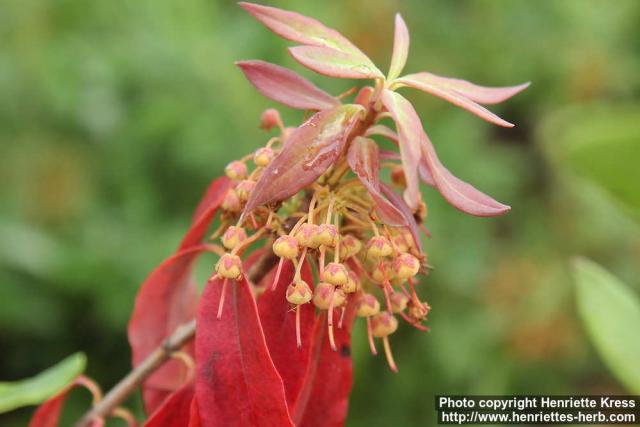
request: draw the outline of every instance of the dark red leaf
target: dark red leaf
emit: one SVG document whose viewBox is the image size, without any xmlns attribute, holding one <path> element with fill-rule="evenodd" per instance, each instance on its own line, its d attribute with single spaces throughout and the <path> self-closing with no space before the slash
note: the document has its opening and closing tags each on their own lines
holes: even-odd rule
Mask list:
<svg viewBox="0 0 640 427">
<path fill-rule="evenodd" d="M 254 60 L 236 62 L 243 72 L 246 78 L 265 96 L 290 107 L 305 110 L 321 110 L 331 108 L 339 104 L 336 99 L 293 71 L 264 61 Z"/>
<path fill-rule="evenodd" d="M 358 121 L 359 116 L 363 109 L 360 105 L 346 104 L 317 113 L 295 130 L 287 139 L 280 153 L 265 169 L 257 183 L 245 207 L 243 217 L 258 206 L 276 202 L 288 198 L 313 182 L 329 168 L 342 152 L 351 130 Z"/>
<path fill-rule="evenodd" d="M 83 386 L 87 380 L 84 376 L 80 376 L 73 382 L 57 394 L 39 406 L 30 421 L 28 427 L 57 427 L 58 425 L 60 416 L 66 399 L 70 391 L 77 386 Z M 93 427 L 102 427 L 105 423 L 102 421 L 95 421 L 90 425 Z"/>
<path fill-rule="evenodd" d="M 225 176 L 214 180 L 210 185 L 196 208 L 193 218 L 193 223 L 180 244 L 178 251 L 201 243 L 210 225 L 228 190 L 231 186 L 231 180 Z"/>
<path fill-rule="evenodd" d="M 269 354 L 260 322 L 255 301 L 248 282 L 244 279 L 227 283 L 225 297 L 225 304 L 220 321 L 216 317 L 217 308 L 223 291 L 223 280 L 215 279 L 208 283 L 200 302 L 198 311 L 196 337 L 196 362 L 197 366 L 196 387 L 196 398 L 202 427 L 267 426 L 272 427 L 293 426 L 287 408 L 284 386 Z"/>
<path fill-rule="evenodd" d="M 143 427 L 189 427 L 191 406 L 194 394 L 194 389 L 192 383 L 184 386 L 171 395 L 151 416 L 145 423 Z"/>
<path fill-rule="evenodd" d="M 267 288 L 258 301 L 258 309 L 268 348 L 275 366 L 283 379 L 287 400 L 289 407 L 293 407 L 303 382 L 304 376 L 309 359 L 308 358 L 315 316 L 315 310 L 312 304 L 305 304 L 300 307 L 300 326 L 302 347 L 298 350 L 296 340 L 296 312 L 286 300 L 286 290 L 289 284 L 294 280 L 295 269 L 292 263 L 288 261 L 283 265 L 277 288 L 273 292 L 270 287 L 275 275 L 275 269 L 265 277 Z M 309 265 L 305 260 L 301 272 L 301 277 L 313 290 L 313 275 Z"/>
<path fill-rule="evenodd" d="M 208 249 L 207 245 L 199 245 L 181 251 L 167 259 L 151 273 L 143 283 L 137 295 L 133 312 L 128 327 L 128 336 L 132 351 L 132 362 L 135 367 L 157 347 L 180 325 L 193 319 L 196 315 L 197 303 L 197 293 L 191 277 L 193 263 L 200 254 Z M 168 395 L 179 388 L 184 381 L 185 369 L 178 360 L 171 360 L 154 372 L 143 385 L 143 396 L 147 412 L 152 413 Z M 192 345 L 188 345 L 184 350 L 193 353 Z"/>
<path fill-rule="evenodd" d="M 198 409 L 198 405 L 195 396 L 194 397 L 191 402 L 190 409 L 190 415 L 188 427 L 202 427 L 202 425 Z"/>
<path fill-rule="evenodd" d="M 390 202 L 385 198 L 380 189 L 379 172 L 379 149 L 377 143 L 370 139 L 361 137 L 356 137 L 352 142 L 348 152 L 347 159 L 350 167 L 367 189 L 376 204 L 376 210 L 383 221 L 390 226 L 408 226 L 404 217 L 400 211 Z"/>
<path fill-rule="evenodd" d="M 332 350 L 328 340 L 326 312 L 323 311 L 316 321 L 314 328 L 312 347 L 310 351 L 310 360 L 301 392 L 293 412 L 293 419 L 298 427 L 338 427 L 344 424 L 348 410 L 348 401 L 353 381 L 351 350 L 351 331 L 355 315 L 354 304 L 351 300 L 348 305 L 342 329 L 335 328 L 334 333 L 337 351 Z M 337 309 L 333 317 L 341 315 Z"/>
</svg>

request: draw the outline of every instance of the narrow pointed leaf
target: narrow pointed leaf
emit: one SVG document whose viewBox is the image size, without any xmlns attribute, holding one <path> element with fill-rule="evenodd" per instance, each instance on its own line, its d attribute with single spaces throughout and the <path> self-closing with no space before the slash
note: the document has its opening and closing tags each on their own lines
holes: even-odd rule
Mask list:
<svg viewBox="0 0 640 427">
<path fill-rule="evenodd" d="M 420 158 L 420 143 L 423 132 L 421 121 L 410 102 L 399 94 L 388 90 L 384 90 L 382 97 L 383 104 L 392 116 L 396 124 L 399 136 L 399 146 L 407 187 L 404 194 L 404 199 L 413 211 L 417 208 L 420 198 L 420 194 L 418 184 L 418 166 Z"/>
<path fill-rule="evenodd" d="M 198 311 L 196 337 L 196 357 L 197 369 L 195 394 L 202 427 L 226 426 L 230 427 L 239 426 L 278 427 L 293 426 L 288 411 L 283 382 L 274 365 L 267 348 L 255 301 L 247 280 L 230 281 L 226 288 L 224 309 L 220 321 L 216 317 L 217 308 L 223 291 L 223 282 L 219 278 L 208 282 L 201 300 Z"/>
<path fill-rule="evenodd" d="M 510 207 L 496 201 L 467 183 L 454 176 L 449 170 L 444 167 L 438 158 L 432 143 L 426 134 L 423 134 L 422 149 L 426 164 L 426 167 L 438 190 L 451 205 L 464 212 L 472 215 L 484 217 L 489 217 L 501 215 L 509 211 Z"/>
<path fill-rule="evenodd" d="M 514 125 L 506 121 L 480 105 L 456 91 L 439 85 L 433 82 L 421 73 L 407 75 L 396 80 L 397 83 L 411 87 L 441 98 L 454 104 L 491 123 L 504 127 L 513 127 Z"/>
<path fill-rule="evenodd" d="M 57 427 L 59 424 L 59 419 L 61 415 L 65 401 L 70 391 L 75 387 L 85 385 L 86 378 L 82 376 L 78 376 L 72 383 L 68 385 L 51 398 L 38 407 L 31 419 L 27 427 Z M 91 427 L 104 427 L 104 422 L 100 420 L 92 422 Z"/>
<path fill-rule="evenodd" d="M 8 412 L 20 407 L 39 404 L 59 393 L 73 382 L 79 375 L 83 373 L 86 366 L 86 356 L 82 353 L 76 353 L 66 358 L 57 364 L 30 378 L 12 382 L 0 382 L 0 413 Z"/>
<path fill-rule="evenodd" d="M 362 107 L 358 105 L 348 104 L 319 112 L 312 116 L 309 120 L 293 131 L 286 141 L 281 152 L 265 169 L 246 204 L 243 216 L 252 211 L 255 207 L 266 204 L 278 202 L 291 196 L 313 182 L 329 168 L 343 151 L 348 137 L 353 127 L 357 124 Z"/>
<path fill-rule="evenodd" d="M 266 276 L 267 288 L 258 301 L 258 307 L 259 315 L 271 357 L 284 383 L 288 407 L 293 407 L 303 383 L 305 373 L 309 359 L 309 351 L 312 337 L 315 314 L 315 307 L 310 303 L 300 306 L 300 324 L 302 347 L 298 350 L 296 340 L 296 316 L 295 309 L 286 301 L 286 291 L 289 284 L 294 280 L 295 268 L 291 262 L 287 261 L 284 265 L 276 289 L 272 291 L 270 287 L 275 275 L 275 270 Z M 301 277 L 313 290 L 313 276 L 309 264 L 305 261 L 301 270 Z"/>
<path fill-rule="evenodd" d="M 579 258 L 574 261 L 573 269 L 574 279 L 576 283 L 576 295 L 578 311 L 587 332 L 596 349 L 610 370 L 629 391 L 634 394 L 640 394 L 640 340 L 638 340 L 638 325 L 640 325 L 640 300 L 636 294 L 616 277 L 596 263 L 586 259 Z"/>
<path fill-rule="evenodd" d="M 197 294 L 192 278 L 192 270 L 193 264 L 199 255 L 209 248 L 205 245 L 199 245 L 181 251 L 168 258 L 149 275 L 142 285 L 137 295 L 133 312 L 128 327 L 128 336 L 132 351 L 132 365 L 136 366 L 157 347 L 180 325 L 193 319 L 196 315 L 197 301 Z M 143 385 L 143 396 L 147 413 L 155 411 L 166 397 L 181 386 L 184 380 L 185 368 L 178 360 L 170 360 L 152 374 Z M 185 349 L 189 354 L 193 352 L 192 345 L 188 345 Z"/>
<path fill-rule="evenodd" d="M 373 79 L 385 77 L 382 73 L 368 58 L 326 47 L 318 46 L 298 46 L 289 48 L 289 51 L 295 60 L 306 67 L 320 74 L 332 77 L 340 78 L 363 79 Z"/>
<path fill-rule="evenodd" d="M 338 427 L 344 424 L 348 410 L 348 401 L 353 381 L 351 350 L 351 330 L 355 316 L 354 303 L 349 302 L 342 329 L 335 328 L 334 333 L 337 351 L 332 350 L 328 340 L 326 312 L 322 312 L 316 320 L 313 337 L 313 342 L 310 354 L 310 361 L 305 375 L 304 384 L 294 411 L 294 421 L 298 427 Z M 339 310 L 335 310 L 334 317 L 340 315 Z"/>
<path fill-rule="evenodd" d="M 419 175 L 423 182 L 428 185 L 432 187 L 437 187 L 434 179 L 430 172 L 428 164 L 425 156 L 422 156 L 419 165 Z"/>
<path fill-rule="evenodd" d="M 210 185 L 196 208 L 193 218 L 193 222 L 190 228 L 183 238 L 177 251 L 182 250 L 201 243 L 206 233 L 209 228 L 218 209 L 222 203 L 227 192 L 231 186 L 231 180 L 225 176 L 214 180 Z"/>
<path fill-rule="evenodd" d="M 412 76 L 418 76 L 420 80 L 442 88 L 455 91 L 471 100 L 480 104 L 489 105 L 500 103 L 518 94 L 529 86 L 530 82 L 514 86 L 504 87 L 490 87 L 477 85 L 468 81 L 460 79 L 444 77 L 426 72 L 422 72 Z"/>
<path fill-rule="evenodd" d="M 380 189 L 379 172 L 379 152 L 378 145 L 373 141 L 367 138 L 360 137 L 356 137 L 352 142 L 349 148 L 347 159 L 350 167 L 367 189 L 372 198 L 376 204 L 376 211 L 383 221 L 387 224 L 393 226 L 408 226 L 402 213 L 390 202 L 385 198 Z"/>
<path fill-rule="evenodd" d="M 406 226 L 409 230 L 414 240 L 416 246 L 421 252 L 422 246 L 419 232 L 419 228 L 415 218 L 411 210 L 402 198 L 388 185 L 384 183 L 381 183 L 382 194 L 402 213 Z"/>
<path fill-rule="evenodd" d="M 191 402 L 190 410 L 189 421 L 188 427 L 202 427 L 202 423 L 200 417 L 197 400 L 196 400 L 195 396 L 194 396 Z"/>
<path fill-rule="evenodd" d="M 376 125 L 369 127 L 365 133 L 366 137 L 378 135 L 386 138 L 392 142 L 397 145 L 399 142 L 399 138 L 396 132 L 384 125 Z"/>
<path fill-rule="evenodd" d="M 327 27 L 315 19 L 293 12 L 280 9 L 251 3 L 241 2 L 240 5 L 266 27 L 278 35 L 288 40 L 307 45 L 327 47 L 349 53 L 365 56 L 361 51 L 346 38 L 335 30 Z"/>
<path fill-rule="evenodd" d="M 395 26 L 394 43 L 392 56 L 388 78 L 389 81 L 393 80 L 399 76 L 405 66 L 408 55 L 410 40 L 409 32 L 405 22 L 399 13 L 395 17 Z"/>
<path fill-rule="evenodd" d="M 191 408 L 194 395 L 194 388 L 192 384 L 188 384 L 179 389 L 168 398 L 163 403 L 150 417 L 145 423 L 143 427 L 189 427 Z"/>
<path fill-rule="evenodd" d="M 257 60 L 236 62 L 243 72 L 246 78 L 266 97 L 293 108 L 308 110 L 324 110 L 335 106 L 340 103 L 332 96 L 317 87 L 312 83 L 298 74 L 284 67 Z"/>
</svg>

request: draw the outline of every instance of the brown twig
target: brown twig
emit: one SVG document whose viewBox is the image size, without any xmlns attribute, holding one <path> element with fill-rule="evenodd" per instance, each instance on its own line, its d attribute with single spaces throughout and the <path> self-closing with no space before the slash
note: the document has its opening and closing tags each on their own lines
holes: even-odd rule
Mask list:
<svg viewBox="0 0 640 427">
<path fill-rule="evenodd" d="M 153 351 L 138 365 L 123 378 L 76 423 L 75 427 L 90 427 L 94 421 L 108 416 L 141 385 L 144 380 L 169 359 L 174 352 L 178 351 L 195 336 L 196 326 L 196 319 L 179 326 L 172 335 L 165 339 L 162 344 Z M 273 252 L 269 251 L 257 261 L 248 272 L 247 276 L 251 282 L 256 283 L 272 268 L 277 259 Z"/>
</svg>

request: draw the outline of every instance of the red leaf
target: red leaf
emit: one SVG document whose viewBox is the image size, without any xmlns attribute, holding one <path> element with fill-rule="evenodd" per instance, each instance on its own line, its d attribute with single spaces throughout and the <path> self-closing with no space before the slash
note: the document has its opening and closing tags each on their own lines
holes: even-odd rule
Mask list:
<svg viewBox="0 0 640 427">
<path fill-rule="evenodd" d="M 348 401 L 353 381 L 350 334 L 355 316 L 354 307 L 352 300 L 347 307 L 342 329 L 334 328 L 334 334 L 338 351 L 333 351 L 328 341 L 326 312 L 323 311 L 317 319 L 314 327 L 313 342 L 310 354 L 310 359 L 300 396 L 293 412 L 293 419 L 298 427 L 338 427 L 344 424 L 348 409 Z M 337 309 L 335 315 L 340 316 Z"/>
<path fill-rule="evenodd" d="M 388 80 L 393 80 L 399 76 L 405 66 L 408 55 L 410 39 L 408 30 L 406 24 L 399 13 L 395 17 L 395 25 L 394 44 L 391 62 L 389 71 Z"/>
<path fill-rule="evenodd" d="M 201 243 L 210 225 L 228 190 L 231 186 L 231 180 L 225 176 L 214 180 L 210 185 L 196 208 L 193 218 L 193 223 L 180 244 L 178 251 Z"/>
<path fill-rule="evenodd" d="M 420 199 L 420 193 L 418 183 L 418 166 L 420 158 L 420 143 L 423 131 L 421 122 L 411 103 L 399 94 L 388 90 L 384 90 L 382 96 L 383 104 L 392 116 L 398 129 L 399 137 L 399 146 L 407 187 L 404 194 L 404 199 L 412 210 L 416 210 Z"/>
<path fill-rule="evenodd" d="M 83 376 L 80 376 L 56 395 L 40 405 L 30 420 L 28 427 L 57 427 L 64 404 L 69 392 L 76 386 L 84 386 L 87 379 Z M 105 422 L 98 420 L 100 421 L 95 421 L 90 425 L 93 427 L 102 427 Z"/>
<path fill-rule="evenodd" d="M 475 216 L 488 217 L 497 216 L 505 213 L 509 211 L 510 207 L 496 201 L 467 183 L 454 176 L 449 170 L 444 167 L 438 158 L 433 145 L 427 135 L 423 132 L 422 150 L 426 163 L 427 169 L 436 186 L 439 191 L 451 205 L 464 212 Z"/>
<path fill-rule="evenodd" d="M 411 233 L 417 248 L 422 252 L 422 248 L 418 225 L 414 217 L 412 212 L 401 197 L 389 186 L 384 183 L 381 183 L 381 189 L 384 196 L 401 212 L 407 227 Z"/>
<path fill-rule="evenodd" d="M 191 402 L 190 409 L 189 422 L 188 427 L 202 427 L 202 423 L 200 417 L 198 409 L 198 405 L 195 396 L 194 396 Z"/>
<path fill-rule="evenodd" d="M 143 427 L 189 427 L 191 406 L 193 400 L 194 392 L 193 385 L 189 384 L 184 386 L 171 395 L 151 416 L 145 423 Z"/>
<path fill-rule="evenodd" d="M 367 138 L 360 137 L 356 137 L 352 142 L 349 149 L 347 159 L 350 167 L 367 189 L 376 204 L 376 210 L 383 221 L 390 226 L 408 226 L 402 213 L 391 203 L 384 197 L 380 190 L 379 171 L 379 152 L 378 145 L 373 141 Z"/>
<path fill-rule="evenodd" d="M 226 285 L 225 303 L 221 320 L 216 319 L 217 308 L 223 291 L 223 280 L 215 279 L 208 283 L 199 304 L 196 335 L 196 354 L 197 372 L 195 393 L 201 422 L 203 427 L 223 426 L 227 427 L 242 426 L 293 426 L 288 412 L 283 382 L 275 367 L 267 349 L 254 298 L 246 280 L 231 281 Z"/>
<path fill-rule="evenodd" d="M 385 78 L 382 73 L 368 58 L 327 47 L 321 46 L 298 46 L 289 48 L 289 51 L 295 60 L 306 67 L 316 72 L 327 76 L 340 78 L 363 79 L 370 79 Z"/>
<path fill-rule="evenodd" d="M 319 88 L 309 81 L 298 74 L 284 67 L 257 60 L 236 62 L 250 82 L 265 96 L 290 107 L 305 110 L 324 110 L 335 106 L 340 103 L 333 97 Z"/>
<path fill-rule="evenodd" d="M 286 291 L 288 286 L 294 279 L 295 269 L 292 263 L 288 261 L 283 265 L 277 288 L 273 291 L 269 288 L 275 277 L 275 269 L 266 276 L 267 290 L 263 293 L 258 302 L 259 315 L 271 357 L 284 383 L 288 406 L 293 407 L 300 391 L 308 362 L 308 358 L 315 316 L 315 310 L 313 304 L 305 304 L 299 307 L 300 313 L 300 327 L 302 347 L 298 350 L 296 340 L 296 312 L 286 300 Z M 301 274 L 302 279 L 313 289 L 313 276 L 309 264 L 305 261 L 302 267 Z"/>
<path fill-rule="evenodd" d="M 292 133 L 287 139 L 279 155 L 271 161 L 262 174 L 250 196 L 243 213 L 243 217 L 258 206 L 280 201 L 293 195 L 313 182 L 329 168 L 342 152 L 350 132 L 358 121 L 359 113 L 364 110 L 360 105 L 347 104 L 317 113 L 306 122 L 296 129 Z"/>
<path fill-rule="evenodd" d="M 197 301 L 197 293 L 191 277 L 192 266 L 197 257 L 209 247 L 205 245 L 199 245 L 181 251 L 167 259 L 151 273 L 143 283 L 137 295 L 133 312 L 128 327 L 128 336 L 132 351 L 132 362 L 135 367 L 157 347 L 180 325 L 193 319 L 196 315 Z M 185 369 L 178 360 L 170 360 L 151 375 L 143 385 L 143 396 L 147 412 L 152 413 L 168 395 L 179 388 L 184 381 Z M 192 354 L 192 344 L 185 349 Z"/>
<path fill-rule="evenodd" d="M 441 98 L 454 104 L 491 123 L 504 127 L 513 127 L 514 125 L 504 120 L 482 106 L 473 101 L 457 91 L 447 88 L 430 79 L 428 73 L 418 73 L 404 76 L 396 80 L 398 84 L 409 86 Z"/>
<path fill-rule="evenodd" d="M 489 105 L 500 103 L 512 97 L 527 88 L 530 84 L 529 82 L 515 86 L 505 87 L 489 87 L 477 85 L 467 81 L 460 79 L 444 77 L 426 72 L 415 74 L 423 81 L 429 82 L 442 88 L 452 90 L 480 104 Z"/>
<path fill-rule="evenodd" d="M 318 46 L 323 46 L 354 54 L 358 54 L 366 57 L 361 51 L 346 38 L 335 30 L 327 27 L 315 19 L 293 12 L 280 9 L 251 3 L 241 2 L 239 4 L 259 21 L 269 29 L 278 35 L 288 40 L 307 45 Z"/>
</svg>

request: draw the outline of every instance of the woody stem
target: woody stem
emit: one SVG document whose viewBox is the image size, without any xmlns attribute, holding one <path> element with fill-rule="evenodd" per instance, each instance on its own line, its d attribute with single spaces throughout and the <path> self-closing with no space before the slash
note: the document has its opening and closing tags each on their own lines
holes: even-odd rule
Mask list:
<svg viewBox="0 0 640 427">
<path fill-rule="evenodd" d="M 90 427 L 94 421 L 107 417 L 142 384 L 142 382 L 160 367 L 195 336 L 196 326 L 196 320 L 194 319 L 181 325 L 142 361 L 123 378 L 76 423 L 75 427 Z M 255 282 L 269 271 L 278 260 L 270 250 L 249 269 L 247 276 L 251 282 Z"/>
</svg>

